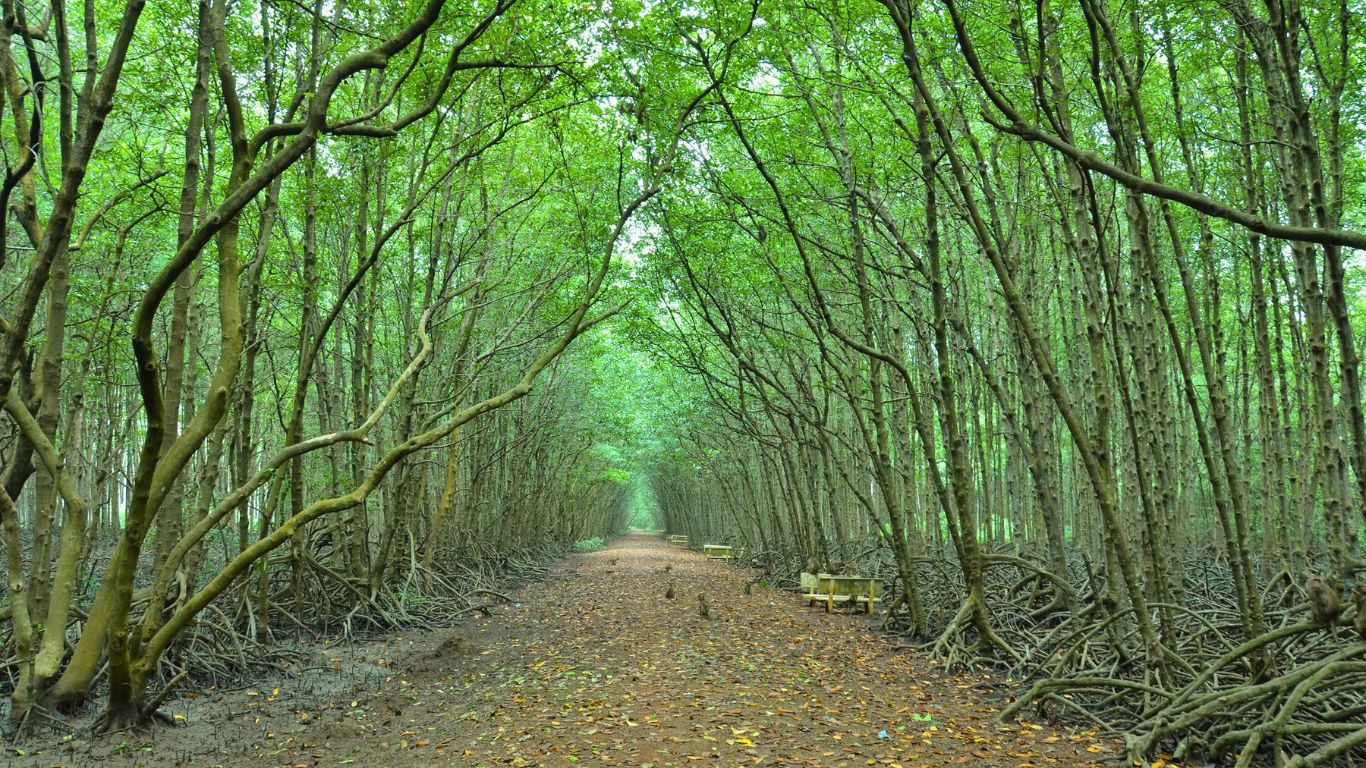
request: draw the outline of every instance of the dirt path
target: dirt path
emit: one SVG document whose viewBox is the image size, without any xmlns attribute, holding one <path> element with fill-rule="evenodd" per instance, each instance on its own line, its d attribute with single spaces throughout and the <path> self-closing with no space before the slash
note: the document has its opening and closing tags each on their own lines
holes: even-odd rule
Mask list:
<svg viewBox="0 0 1366 768">
<path fill-rule="evenodd" d="M 742 594 L 748 573 L 672 546 L 651 535 L 635 534 L 558 567 L 556 580 L 512 595 L 519 603 L 493 618 L 465 625 L 441 651 L 418 660 L 393 689 L 348 711 L 337 712 L 299 734 L 274 760 L 285 765 L 334 765 L 346 759 L 357 765 L 679 766 L 696 764 L 826 766 L 899 765 L 909 768 L 942 765 L 1004 766 L 1116 764 L 1113 746 L 1086 734 L 1025 725 L 1002 727 L 994 724 L 992 697 L 1005 688 L 990 677 L 944 677 L 930 670 L 921 657 L 893 651 L 889 641 L 874 634 L 875 620 L 806 609 L 790 594 L 755 587 L 751 596 Z M 697 594 L 709 597 L 711 618 L 699 617 Z M 670 580 L 676 584 L 676 599 L 663 598 Z"/>
<path fill-rule="evenodd" d="M 694 765 L 837 766 L 1118 766 L 1116 745 L 1087 733 L 1026 724 L 1002 727 L 993 718 L 1010 686 L 989 676 L 940 676 L 918 655 L 898 651 L 875 631 L 877 619 L 808 609 L 791 594 L 757 587 L 746 597 L 747 571 L 711 561 L 649 535 L 635 534 L 557 566 L 555 580 L 519 591 L 493 616 L 417 642 L 381 688 L 313 708 L 294 705 L 279 690 L 244 693 L 236 719 L 215 726 L 214 737 L 233 746 L 215 756 L 194 751 L 184 737 L 207 724 L 160 731 L 154 750 L 122 754 L 132 764 L 335 766 L 634 766 L 638 768 Z M 698 616 L 698 594 L 710 599 L 710 619 Z M 676 599 L 663 598 L 670 581 L 676 583 Z"/>
</svg>

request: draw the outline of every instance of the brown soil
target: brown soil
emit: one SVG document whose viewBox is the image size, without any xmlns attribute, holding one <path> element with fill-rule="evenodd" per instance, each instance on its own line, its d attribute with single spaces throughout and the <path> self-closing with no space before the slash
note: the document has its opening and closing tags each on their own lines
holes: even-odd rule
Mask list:
<svg viewBox="0 0 1366 768">
<path fill-rule="evenodd" d="M 646 534 L 634 534 L 557 566 L 554 580 L 511 593 L 514 603 L 455 629 L 371 646 L 351 660 L 386 671 L 360 692 L 305 696 L 275 688 L 224 694 L 214 708 L 184 709 L 187 727 L 160 730 L 153 741 L 118 736 L 91 742 L 82 734 L 80 753 L 53 749 L 32 764 L 46 764 L 358 766 L 687 766 L 953 766 L 1007 767 L 1120 765 L 1118 744 L 1089 732 L 1029 723 L 997 725 L 998 702 L 1012 691 L 1010 682 L 985 674 L 952 675 L 938 670 L 921 654 L 899 650 L 876 631 L 878 618 L 813 610 L 790 594 L 759 587 L 742 594 L 753 573 L 692 553 Z M 698 595 L 710 602 L 710 618 L 699 617 Z M 676 599 L 663 597 L 670 582 L 676 586 Z"/>
</svg>

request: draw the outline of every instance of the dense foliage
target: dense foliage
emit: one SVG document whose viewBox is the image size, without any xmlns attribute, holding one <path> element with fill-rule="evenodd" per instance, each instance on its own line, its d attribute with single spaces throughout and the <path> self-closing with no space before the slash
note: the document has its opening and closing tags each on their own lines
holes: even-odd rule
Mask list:
<svg viewBox="0 0 1366 768">
<path fill-rule="evenodd" d="M 1033 678 L 1019 704 L 1129 733 L 1135 759 L 1174 749 L 1187 756 L 1327 764 L 1366 750 L 1364 643 L 1333 623 L 1366 626 L 1360 529 L 1366 520 L 1366 423 L 1359 377 L 1364 114 L 1360 6 L 1287 1 L 1007 3 L 889 0 L 815 4 L 486 2 L 312 3 L 203 0 L 193 6 L 4 1 L 0 254 L 0 392 L 5 402 L 1 504 L 7 579 L 0 643 L 12 722 L 62 714 L 98 694 L 108 729 L 146 721 L 175 685 L 247 663 L 242 648 L 301 631 L 379 629 L 464 611 L 481 578 L 641 525 L 738 545 L 781 578 L 847 561 L 893 581 L 892 622 L 951 664 L 991 661 Z"/>
</svg>

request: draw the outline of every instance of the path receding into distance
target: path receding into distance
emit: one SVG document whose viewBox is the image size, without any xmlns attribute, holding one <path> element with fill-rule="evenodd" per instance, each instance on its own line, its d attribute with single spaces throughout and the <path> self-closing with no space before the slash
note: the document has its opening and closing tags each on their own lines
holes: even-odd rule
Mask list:
<svg viewBox="0 0 1366 768">
<path fill-rule="evenodd" d="M 512 602 L 450 630 L 384 639 L 356 649 L 337 648 L 330 669 L 373 668 L 377 677 L 355 690 L 301 696 L 290 683 L 211 694 L 214 706 L 187 710 L 186 728 L 159 729 L 154 739 L 101 743 L 63 760 L 56 749 L 25 764 L 192 766 L 597 766 L 846 766 L 1027 768 L 1123 765 L 1119 743 L 1090 731 L 1025 722 L 1001 726 L 995 716 L 1014 689 L 1010 682 L 984 673 L 950 674 L 876 630 L 882 617 L 809 608 L 796 595 L 756 585 L 745 595 L 754 572 L 693 553 L 649 534 L 631 534 L 596 552 L 574 556 L 554 567 L 552 580 L 511 592 Z M 710 618 L 699 617 L 698 594 L 710 602 Z M 663 596 L 673 581 L 677 597 Z"/>
<path fill-rule="evenodd" d="M 942 674 L 917 653 L 896 651 L 892 641 L 876 633 L 878 618 L 810 610 L 793 594 L 754 586 L 752 596 L 742 594 L 752 572 L 705 558 L 647 534 L 633 534 L 557 566 L 554 580 L 515 592 L 497 615 L 451 630 L 454 638 L 414 662 L 397 686 L 351 707 L 323 713 L 260 757 L 278 765 L 354 765 L 585 766 L 789 765 L 794 766 L 1072 766 L 1117 764 L 1117 745 L 1090 732 L 1032 724 L 998 725 L 994 716 L 1011 686 L 991 676 Z M 698 594 L 710 601 L 710 619 L 698 616 Z M 676 598 L 663 597 L 670 580 L 676 584 Z"/>
</svg>

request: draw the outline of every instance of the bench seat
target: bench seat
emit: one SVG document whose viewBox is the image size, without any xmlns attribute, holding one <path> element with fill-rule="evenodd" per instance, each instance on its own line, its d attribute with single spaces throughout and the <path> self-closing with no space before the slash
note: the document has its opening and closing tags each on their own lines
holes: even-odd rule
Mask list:
<svg viewBox="0 0 1366 768">
<path fill-rule="evenodd" d="M 703 546 L 703 550 L 708 559 L 726 560 L 733 559 L 732 547 L 728 545 L 717 545 L 707 544 Z"/>
<path fill-rule="evenodd" d="M 808 606 L 814 606 L 817 601 L 824 601 L 826 613 L 831 612 L 835 603 L 853 602 L 864 607 L 865 612 L 871 614 L 875 603 L 880 600 L 883 584 L 882 579 L 859 576 L 838 576 L 827 574 L 814 575 L 815 584 L 810 584 L 810 574 L 803 574 L 804 588 L 800 596 L 808 601 Z"/>
</svg>

